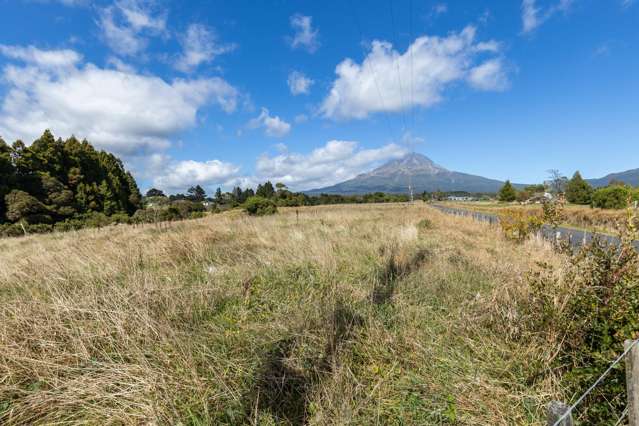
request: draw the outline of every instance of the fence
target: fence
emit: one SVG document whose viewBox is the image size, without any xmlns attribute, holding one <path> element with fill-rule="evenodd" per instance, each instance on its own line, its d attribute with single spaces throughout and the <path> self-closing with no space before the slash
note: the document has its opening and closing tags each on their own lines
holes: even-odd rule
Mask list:
<svg viewBox="0 0 639 426">
<path fill-rule="evenodd" d="M 637 344 L 639 340 L 626 340 L 624 345 L 625 349 L 621 355 L 611 363 L 607 370 L 603 372 L 597 380 L 570 406 L 558 401 L 551 402 L 548 407 L 548 411 L 547 422 L 548 426 L 574 426 L 573 412 L 589 393 L 593 391 L 620 362 L 625 359 L 626 381 L 627 403 L 625 410 L 621 413 L 614 426 L 620 425 L 627 417 L 629 426 L 639 426 L 639 347 Z"/>
<path fill-rule="evenodd" d="M 619 357 L 612 362 L 606 371 L 570 406 L 560 401 L 553 401 L 548 405 L 547 414 L 547 426 L 574 426 L 573 412 L 579 405 L 607 376 L 621 361 L 625 360 L 627 402 L 626 407 L 617 420 L 615 426 L 620 425 L 627 417 L 629 426 L 639 426 L 639 340 L 627 340 L 624 345 L 624 350 Z M 584 231 L 574 230 L 567 228 L 552 228 L 546 225 L 542 230 L 542 235 L 549 239 L 559 239 L 563 234 L 574 247 L 585 244 L 596 237 L 605 240 L 608 244 L 617 245 L 621 242 L 618 238 L 606 235 L 590 233 Z M 495 224 L 499 223 L 499 217 L 495 215 L 460 209 L 437 205 L 431 205 L 440 211 L 457 216 L 471 217 L 476 220 Z M 639 241 L 634 244 L 639 250 Z"/>
</svg>

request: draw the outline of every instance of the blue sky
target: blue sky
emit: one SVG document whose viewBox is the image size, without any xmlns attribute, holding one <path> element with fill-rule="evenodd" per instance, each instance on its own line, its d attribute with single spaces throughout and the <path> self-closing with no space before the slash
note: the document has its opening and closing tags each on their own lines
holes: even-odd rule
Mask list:
<svg viewBox="0 0 639 426">
<path fill-rule="evenodd" d="M 520 182 L 540 182 L 551 167 L 570 175 L 577 169 L 590 178 L 639 166 L 639 1 L 626 0 L 420 1 L 416 0 L 356 1 L 308 1 L 28 0 L 0 0 L 0 135 L 9 142 L 19 138 L 29 143 L 47 127 L 62 138 L 74 134 L 123 157 L 144 190 L 154 185 L 173 193 L 199 183 L 209 190 L 251 185 L 264 180 L 282 181 L 294 189 L 309 189 L 336 183 L 414 149 L 449 169 Z"/>
</svg>

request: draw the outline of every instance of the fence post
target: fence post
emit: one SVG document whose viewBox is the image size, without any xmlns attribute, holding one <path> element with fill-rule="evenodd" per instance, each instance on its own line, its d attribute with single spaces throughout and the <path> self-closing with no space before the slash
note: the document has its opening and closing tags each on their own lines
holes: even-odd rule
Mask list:
<svg viewBox="0 0 639 426">
<path fill-rule="evenodd" d="M 570 407 L 562 402 L 558 401 L 551 401 L 548 406 L 547 413 L 547 426 L 554 426 L 557 421 L 568 411 Z M 572 418 L 572 412 L 557 426 L 575 426 Z"/>
<path fill-rule="evenodd" d="M 627 396 L 628 422 L 629 426 L 639 426 L 639 350 L 636 343 L 628 353 L 626 359 L 626 380 Z M 626 340 L 624 344 L 625 351 L 636 342 L 632 340 Z"/>
</svg>

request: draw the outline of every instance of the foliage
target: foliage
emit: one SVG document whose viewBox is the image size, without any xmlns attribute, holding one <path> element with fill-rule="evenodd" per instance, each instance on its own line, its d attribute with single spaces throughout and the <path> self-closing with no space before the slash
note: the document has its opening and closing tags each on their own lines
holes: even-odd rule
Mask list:
<svg viewBox="0 0 639 426">
<path fill-rule="evenodd" d="M 81 142 L 74 137 L 65 140 L 55 138 L 48 130 L 28 147 L 21 141 L 16 141 L 11 147 L 0 139 L 0 222 L 23 222 L 31 224 L 63 222 L 72 218 L 81 218 L 88 214 L 99 213 L 109 216 L 114 215 L 131 215 L 139 208 L 141 197 L 136 182 L 130 173 L 125 170 L 121 160 L 109 153 L 95 150 L 86 140 Z"/>
<path fill-rule="evenodd" d="M 258 186 L 255 192 L 255 195 L 263 198 L 270 198 L 275 194 L 275 190 L 271 182 L 267 181 L 266 183 L 258 185 Z"/>
<path fill-rule="evenodd" d="M 519 209 L 509 209 L 502 212 L 501 211 L 499 223 L 505 238 L 519 242 L 523 242 L 532 234 L 538 232 L 543 224 L 543 219 L 537 215 L 533 214 L 528 214 L 524 211 Z"/>
<path fill-rule="evenodd" d="M 636 216 L 629 210 L 626 227 L 621 232 L 621 247 L 607 245 L 597 239 L 577 253 L 569 255 L 567 266 L 563 275 L 558 275 L 554 269 L 545 263 L 542 269 L 531 276 L 532 300 L 530 310 L 533 314 L 536 329 L 545 336 L 545 341 L 553 341 L 557 346 L 557 355 L 552 364 L 561 373 L 563 385 L 569 394 L 580 394 L 601 374 L 623 349 L 624 340 L 639 338 L 639 254 L 633 245 L 633 240 L 639 239 L 636 227 Z M 584 401 L 581 418 L 584 424 L 603 424 L 621 412 L 625 405 L 625 382 L 623 368 L 618 368 Z"/>
<path fill-rule="evenodd" d="M 628 207 L 628 200 L 639 200 L 639 191 L 626 186 L 618 185 L 612 185 L 607 187 L 597 189 L 594 193 L 592 199 L 592 206 L 594 207 L 608 209 L 622 209 Z"/>
<path fill-rule="evenodd" d="M 593 192 L 593 189 L 591 185 L 583 179 L 579 171 L 577 171 L 566 185 L 566 198 L 568 202 L 575 204 L 587 205 L 591 204 Z"/>
<path fill-rule="evenodd" d="M 499 191 L 498 196 L 499 201 L 506 202 L 511 202 L 516 200 L 517 194 L 515 189 L 508 179 Z"/>
<path fill-rule="evenodd" d="M 146 192 L 145 197 L 149 198 L 150 197 L 165 197 L 165 195 L 163 191 L 155 188 L 151 188 Z"/>
<path fill-rule="evenodd" d="M 563 197 L 559 197 L 552 200 L 549 200 L 543 203 L 542 209 L 543 213 L 543 221 L 551 226 L 556 229 L 564 222 L 566 218 L 565 209 L 565 202 Z"/>
<path fill-rule="evenodd" d="M 259 216 L 276 214 L 277 210 L 277 207 L 273 201 L 269 199 L 263 197 L 257 196 L 253 196 L 248 199 L 244 204 L 244 210 L 250 215 L 255 215 Z"/>
</svg>

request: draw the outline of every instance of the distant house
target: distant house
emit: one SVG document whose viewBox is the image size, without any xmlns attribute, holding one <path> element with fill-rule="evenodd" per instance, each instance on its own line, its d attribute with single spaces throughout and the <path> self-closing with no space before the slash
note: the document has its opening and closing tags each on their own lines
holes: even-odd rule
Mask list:
<svg viewBox="0 0 639 426">
<path fill-rule="evenodd" d="M 525 204 L 542 204 L 553 199 L 554 198 L 553 194 L 549 193 L 550 192 L 546 192 L 544 193 L 538 193 L 534 195 L 522 203 Z"/>
</svg>

